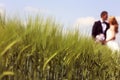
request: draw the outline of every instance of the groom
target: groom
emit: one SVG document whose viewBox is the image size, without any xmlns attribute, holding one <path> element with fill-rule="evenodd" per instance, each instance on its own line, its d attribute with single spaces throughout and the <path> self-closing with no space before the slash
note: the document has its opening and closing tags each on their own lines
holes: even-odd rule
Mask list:
<svg viewBox="0 0 120 80">
<path fill-rule="evenodd" d="M 92 28 L 92 36 L 94 40 L 102 43 L 103 44 L 104 44 L 106 37 L 106 32 L 109 27 L 109 25 L 106 21 L 108 18 L 108 12 L 106 11 L 102 11 L 100 17 L 101 15 L 101 19 L 98 21 L 94 22 L 94 24 Z"/>
</svg>

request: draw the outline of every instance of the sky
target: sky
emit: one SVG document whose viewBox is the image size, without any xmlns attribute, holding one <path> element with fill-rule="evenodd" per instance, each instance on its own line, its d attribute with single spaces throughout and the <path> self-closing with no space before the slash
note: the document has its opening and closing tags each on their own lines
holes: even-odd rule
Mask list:
<svg viewBox="0 0 120 80">
<path fill-rule="evenodd" d="M 42 13 L 54 16 L 58 21 L 62 21 L 64 23 L 73 23 L 80 18 L 92 17 L 96 19 L 99 19 L 99 14 L 100 16 L 101 11 L 105 10 L 109 12 L 110 16 L 111 15 L 119 16 L 120 15 L 120 11 L 118 9 L 120 6 L 120 1 L 118 0 L 115 1 L 111 0 L 113 1 L 107 0 L 0 0 L 0 6 L 1 6 L 5 7 L 7 14 L 12 14 L 18 12 L 16 13 L 22 14 L 26 12 L 30 12 L 30 11 L 34 13 L 35 13 L 39 11 Z"/>
<path fill-rule="evenodd" d="M 88 31 L 90 33 L 92 26 L 94 22 L 95 21 L 100 19 L 100 14 L 102 10 L 108 11 L 109 15 L 112 16 L 116 16 L 116 17 L 119 23 L 120 21 L 120 9 L 119 11 L 120 5 L 120 1 L 118 0 L 0 0 L 0 12 L 2 12 L 1 8 L 2 9 L 5 9 L 6 15 L 14 15 L 16 13 L 20 15 L 25 15 L 30 14 L 34 15 L 34 14 L 38 13 L 49 16 L 53 16 L 57 21 L 65 25 L 66 28 L 72 28 L 76 26 L 82 31 Z"/>
</svg>

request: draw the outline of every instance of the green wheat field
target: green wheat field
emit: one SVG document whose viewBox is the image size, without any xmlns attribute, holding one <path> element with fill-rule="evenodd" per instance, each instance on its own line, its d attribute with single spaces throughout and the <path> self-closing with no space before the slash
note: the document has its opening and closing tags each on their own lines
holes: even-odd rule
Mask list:
<svg viewBox="0 0 120 80">
<path fill-rule="evenodd" d="M 51 18 L 45 18 L 38 16 L 37 15 L 34 19 L 30 17 L 27 18 L 26 23 L 25 25 L 22 19 L 14 17 L 10 18 L 6 18 L 6 20 L 2 19 L 0 19 L 0 80 L 120 80 L 120 60 L 119 53 L 115 52 L 114 53 L 104 45 L 104 46 L 100 44 L 96 44 L 90 37 L 86 37 L 82 35 L 79 34 L 81 33 L 77 30 L 70 31 L 64 32 L 62 28 L 63 25 L 62 25 Z"/>
</svg>

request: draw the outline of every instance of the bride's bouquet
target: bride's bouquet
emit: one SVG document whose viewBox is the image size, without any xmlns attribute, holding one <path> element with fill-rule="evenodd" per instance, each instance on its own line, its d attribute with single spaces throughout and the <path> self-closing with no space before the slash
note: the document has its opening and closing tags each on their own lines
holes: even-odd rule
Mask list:
<svg viewBox="0 0 120 80">
<path fill-rule="evenodd" d="M 96 36 L 96 42 L 102 42 L 106 39 L 105 38 L 104 34 L 100 34 Z"/>
</svg>

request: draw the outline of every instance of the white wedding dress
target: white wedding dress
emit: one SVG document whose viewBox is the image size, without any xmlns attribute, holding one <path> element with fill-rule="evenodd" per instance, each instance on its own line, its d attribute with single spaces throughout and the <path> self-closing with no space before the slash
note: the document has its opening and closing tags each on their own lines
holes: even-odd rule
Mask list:
<svg viewBox="0 0 120 80">
<path fill-rule="evenodd" d="M 114 40 L 111 40 L 106 43 L 109 48 L 113 51 L 118 51 L 119 53 L 120 49 L 118 42 L 117 43 L 116 39 L 112 39 Z M 106 35 L 106 40 L 107 40 L 111 39 L 112 35 L 112 31 L 109 29 L 108 28 Z M 116 35 L 116 34 L 115 33 L 115 35 Z"/>
</svg>

